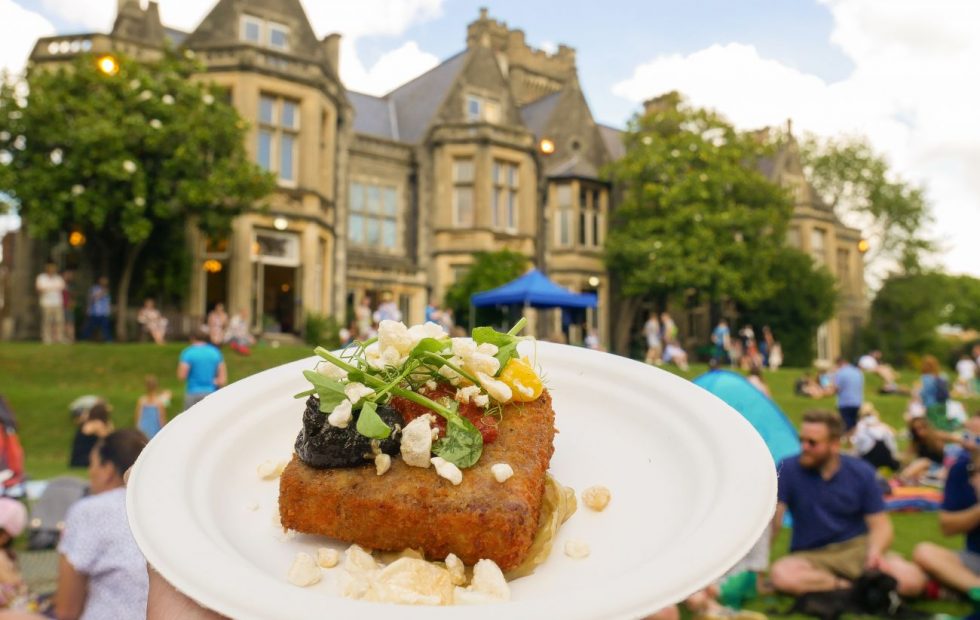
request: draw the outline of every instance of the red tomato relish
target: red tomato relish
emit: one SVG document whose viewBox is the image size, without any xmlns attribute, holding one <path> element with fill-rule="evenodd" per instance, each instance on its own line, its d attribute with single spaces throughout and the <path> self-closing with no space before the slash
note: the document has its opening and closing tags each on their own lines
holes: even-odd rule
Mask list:
<svg viewBox="0 0 980 620">
<path fill-rule="evenodd" d="M 498 435 L 497 420 L 491 416 L 487 415 L 484 409 L 471 403 L 459 403 L 459 411 L 460 415 L 470 421 L 481 433 L 484 444 L 494 443 Z M 418 417 L 430 412 L 436 419 L 434 425 L 440 429 L 440 437 L 444 437 L 446 429 L 446 419 L 428 408 L 402 397 L 395 396 L 390 400 L 390 405 L 401 413 L 406 424 Z M 440 383 L 435 390 L 427 390 L 423 395 L 432 400 L 438 401 L 443 398 L 454 399 L 455 388 Z"/>
</svg>

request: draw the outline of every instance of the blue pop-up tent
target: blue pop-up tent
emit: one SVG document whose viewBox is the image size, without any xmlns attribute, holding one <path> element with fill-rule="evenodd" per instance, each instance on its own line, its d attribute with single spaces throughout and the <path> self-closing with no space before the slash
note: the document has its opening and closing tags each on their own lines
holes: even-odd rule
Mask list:
<svg viewBox="0 0 980 620">
<path fill-rule="evenodd" d="M 532 269 L 520 277 L 497 288 L 471 295 L 471 304 L 476 307 L 503 305 L 518 305 L 539 308 L 588 308 L 597 306 L 596 294 L 589 293 L 574 293 L 556 284 L 536 269 Z"/>
<path fill-rule="evenodd" d="M 741 414 L 756 430 L 762 436 L 776 464 L 784 458 L 798 454 L 800 450 L 799 436 L 796 430 L 777 404 L 757 389 L 742 374 L 720 369 L 710 371 L 694 379 L 693 382 L 717 396 Z"/>
</svg>

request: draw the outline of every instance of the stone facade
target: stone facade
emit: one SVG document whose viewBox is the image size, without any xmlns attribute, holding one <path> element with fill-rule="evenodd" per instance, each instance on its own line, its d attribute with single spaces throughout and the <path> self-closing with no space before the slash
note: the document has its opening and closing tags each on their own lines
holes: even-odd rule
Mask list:
<svg viewBox="0 0 980 620">
<path fill-rule="evenodd" d="M 603 344 L 609 341 L 610 282 L 601 257 L 614 194 L 600 175 L 603 166 L 624 154 L 620 131 L 595 123 L 578 80 L 574 50 L 562 45 L 553 55 L 527 46 L 523 32 L 489 17 L 485 9 L 467 28 L 465 48 L 433 69 L 379 98 L 346 89 L 338 77 L 339 35 L 317 39 L 298 0 L 220 0 L 193 33 L 178 32 L 161 26 L 155 2 L 142 9 L 135 0 L 119 0 L 119 15 L 111 33 L 52 37 L 39 40 L 30 60 L 35 66 L 59 62 L 84 52 L 119 52 L 152 59 L 169 43 L 197 56 L 207 69 L 197 77 L 226 87 L 231 102 L 250 125 L 246 148 L 256 161 L 279 176 L 279 186 L 268 211 L 238 217 L 228 239 L 205 240 L 189 225 L 187 239 L 193 260 L 192 280 L 182 311 L 188 325 L 200 320 L 215 302 L 224 302 L 230 311 L 248 310 L 256 330 L 298 332 L 310 312 L 349 320 L 352 308 L 367 296 L 376 304 L 382 295 L 392 294 L 408 322 L 422 321 L 427 300 L 439 303 L 450 286 L 472 263 L 475 252 L 508 249 L 521 253 L 556 282 L 576 292 L 597 292 L 599 307 L 578 318 L 569 331 L 573 341 L 581 340 L 583 327 L 595 328 Z M 21 233 L 15 245 L 21 277 L 9 283 L 21 305 L 10 309 L 21 337 L 32 331 L 33 277 L 48 254 L 58 255 L 58 248 L 37 248 Z M 855 238 L 851 230 L 828 224 L 827 252 L 832 257 Z M 531 317 L 540 335 L 562 328 L 560 312 Z M 819 219 L 800 205 L 797 228 L 806 239 Z M 849 258 L 855 285 L 863 289 L 857 253 Z"/>
</svg>

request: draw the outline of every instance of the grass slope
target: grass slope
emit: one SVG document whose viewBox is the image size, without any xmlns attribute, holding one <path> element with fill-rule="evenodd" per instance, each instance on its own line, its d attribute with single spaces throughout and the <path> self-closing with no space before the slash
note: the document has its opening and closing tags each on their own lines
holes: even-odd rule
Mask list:
<svg viewBox="0 0 980 620">
<path fill-rule="evenodd" d="M 0 394 L 6 396 L 18 417 L 21 439 L 25 448 L 28 474 L 39 480 L 68 473 L 67 461 L 74 428 L 69 417 L 68 404 L 79 395 L 92 394 L 104 396 L 114 407 L 114 420 L 117 427 L 132 426 L 136 401 L 142 392 L 145 374 L 156 374 L 164 389 L 171 389 L 175 396 L 169 416 L 175 415 L 182 404 L 182 386 L 175 375 L 179 353 L 185 345 L 119 344 L 106 345 L 82 343 L 69 346 L 45 346 L 33 343 L 1 343 L 0 348 Z M 935 513 L 893 514 L 896 533 L 894 549 L 907 557 L 917 542 L 928 540 L 954 548 L 962 548 L 962 537 L 948 538 L 941 536 Z M 250 357 L 242 357 L 226 350 L 230 381 L 236 380 L 275 366 L 311 355 L 310 347 L 283 346 L 277 348 L 258 346 Z M 813 408 L 834 408 L 833 398 L 814 400 L 793 395 L 793 384 L 802 372 L 793 368 L 765 374 L 775 400 L 797 426 L 804 411 Z M 886 422 L 897 428 L 903 427 L 902 415 L 907 401 L 905 397 L 877 395 L 877 378 L 870 378 L 866 392 Z M 967 606 L 946 603 L 917 605 L 928 611 L 966 614 Z M 752 607 L 761 610 L 789 608 L 789 598 L 773 598 L 754 602 Z M 789 533 L 783 531 L 773 550 L 774 560 L 786 552 Z M 691 379 L 704 371 L 705 366 L 694 366 L 688 373 L 678 373 Z M 967 402 L 970 411 L 980 408 L 980 400 Z M 911 384 L 915 377 L 907 373 L 902 376 L 903 383 Z"/>
</svg>

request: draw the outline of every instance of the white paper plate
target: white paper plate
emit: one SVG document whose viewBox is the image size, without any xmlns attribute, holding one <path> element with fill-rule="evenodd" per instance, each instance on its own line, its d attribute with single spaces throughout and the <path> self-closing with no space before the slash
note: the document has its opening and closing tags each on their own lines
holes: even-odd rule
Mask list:
<svg viewBox="0 0 980 620">
<path fill-rule="evenodd" d="M 346 600 L 334 592 L 336 569 L 323 571 L 324 580 L 308 589 L 290 585 L 285 578 L 296 553 L 327 545 L 342 549 L 347 545 L 308 535 L 284 540 L 272 523 L 277 510 L 278 481 L 261 481 L 255 470 L 263 460 L 288 460 L 305 406 L 291 396 L 308 387 L 300 372 L 314 366 L 314 357 L 287 364 L 244 379 L 212 395 L 165 427 L 144 451 L 130 475 L 127 504 L 134 537 L 148 560 L 171 583 L 201 604 L 234 618 L 382 618 L 487 620 L 560 617 L 565 620 L 637 618 L 682 599 L 719 577 L 751 548 L 773 514 L 776 498 L 776 470 L 763 440 L 739 414 L 711 394 L 681 378 L 629 359 L 569 346 L 538 343 L 537 356 L 552 395 L 558 430 L 550 472 L 562 483 L 579 491 L 598 483 L 612 490 L 612 502 L 599 514 L 582 506 L 561 530 L 551 557 L 532 576 L 512 582 L 512 602 L 498 605 L 436 608 L 383 605 Z M 589 558 L 576 560 L 562 554 L 565 540 L 585 541 L 592 550 Z"/>
</svg>

